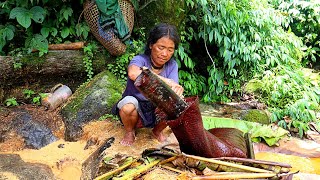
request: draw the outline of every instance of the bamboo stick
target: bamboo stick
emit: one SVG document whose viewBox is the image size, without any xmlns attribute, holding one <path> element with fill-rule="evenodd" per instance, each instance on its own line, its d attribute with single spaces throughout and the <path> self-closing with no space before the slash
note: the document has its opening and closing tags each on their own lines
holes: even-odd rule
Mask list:
<svg viewBox="0 0 320 180">
<path fill-rule="evenodd" d="M 178 158 L 178 156 L 175 156 L 171 157 L 162 161 L 159 163 L 160 165 L 173 161 Z"/>
<path fill-rule="evenodd" d="M 250 173 L 236 172 L 238 173 L 226 174 L 215 174 L 207 176 L 196 176 L 192 177 L 192 180 L 204 180 L 221 179 L 239 179 L 243 178 L 248 179 L 265 178 L 270 178 L 276 176 L 276 173 Z"/>
<path fill-rule="evenodd" d="M 135 160 L 131 157 L 129 157 L 124 163 L 123 165 L 116 169 L 108 172 L 99 176 L 94 179 L 95 180 L 99 180 L 108 179 L 109 176 L 111 176 L 115 175 L 119 173 L 123 170 L 125 169 L 135 162 Z"/>
<path fill-rule="evenodd" d="M 144 165 L 139 168 L 135 170 L 132 171 L 134 172 L 131 172 L 123 176 L 118 178 L 114 178 L 114 179 L 119 180 L 124 180 L 133 179 L 137 176 L 141 174 L 151 168 L 156 165 L 161 161 L 159 160 L 155 160 L 153 161 L 148 164 Z"/>
<path fill-rule="evenodd" d="M 170 170 L 174 172 L 182 174 L 184 172 L 182 171 L 168 166 L 162 165 L 160 167 Z"/>
<path fill-rule="evenodd" d="M 249 159 L 245 158 L 231 157 L 221 157 L 219 158 L 213 158 L 216 160 L 225 160 L 239 162 L 243 163 L 260 164 L 266 165 L 279 166 L 287 168 L 292 168 L 292 166 L 290 164 L 278 162 L 269 161 L 263 160 Z"/>
<path fill-rule="evenodd" d="M 243 165 L 236 164 L 228 162 L 221 161 L 212 159 L 213 158 L 206 158 L 198 156 L 190 155 L 186 155 L 188 154 L 183 153 L 184 156 L 195 159 L 216 164 L 224 165 L 227 166 L 236 168 L 249 171 L 253 172 L 266 173 L 270 173 L 271 171 L 266 170 L 252 167 Z"/>
</svg>

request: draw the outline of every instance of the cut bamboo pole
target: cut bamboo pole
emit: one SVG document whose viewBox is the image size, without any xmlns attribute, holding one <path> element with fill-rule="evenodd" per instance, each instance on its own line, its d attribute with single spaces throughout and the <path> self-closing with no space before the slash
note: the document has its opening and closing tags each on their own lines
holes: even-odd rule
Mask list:
<svg viewBox="0 0 320 180">
<path fill-rule="evenodd" d="M 178 158 L 178 156 L 175 156 L 171 157 L 162 161 L 159 163 L 160 165 L 173 161 Z"/>
<path fill-rule="evenodd" d="M 160 167 L 164 168 L 171 171 L 181 174 L 184 172 L 182 171 L 168 166 L 162 165 Z"/>
<path fill-rule="evenodd" d="M 107 179 L 111 176 L 113 176 L 120 173 L 122 171 L 128 167 L 136 161 L 131 157 L 129 157 L 124 163 L 123 165 L 116 169 L 108 172 L 95 178 L 94 180 L 102 180 Z"/>
<path fill-rule="evenodd" d="M 250 159 L 245 158 L 231 157 L 222 157 L 218 158 L 213 158 L 216 160 L 223 160 L 239 162 L 243 163 L 260 164 L 276 166 L 279 166 L 287 168 L 292 168 L 292 166 L 290 164 L 278 162 L 262 160 Z"/>
<path fill-rule="evenodd" d="M 159 163 L 161 161 L 159 160 L 155 160 L 153 161 L 148 164 L 142 166 L 135 170 L 131 170 L 133 171 L 123 176 L 118 178 L 113 178 L 116 180 L 124 180 L 133 179 L 137 176 L 140 175 L 148 170 Z"/>
<path fill-rule="evenodd" d="M 198 156 L 190 155 L 186 155 L 188 154 L 183 153 L 183 155 L 189 158 L 191 158 L 199 160 L 216 164 L 223 165 L 236 168 L 253 172 L 266 173 L 271 173 L 271 171 L 266 170 L 253 167 L 242 165 L 232 163 L 228 162 L 221 161 L 212 159 L 213 158 L 206 158 Z"/>
<path fill-rule="evenodd" d="M 250 179 L 265 178 L 269 178 L 273 177 L 277 175 L 276 173 L 250 173 L 236 172 L 238 173 L 226 174 L 215 174 L 207 176 L 196 176 L 192 177 L 192 180 L 205 180 L 222 179 Z"/>
</svg>

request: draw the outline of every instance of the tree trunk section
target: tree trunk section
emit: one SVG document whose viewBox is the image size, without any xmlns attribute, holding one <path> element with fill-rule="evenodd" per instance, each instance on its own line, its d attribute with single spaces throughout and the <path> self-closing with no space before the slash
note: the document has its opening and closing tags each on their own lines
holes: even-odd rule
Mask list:
<svg viewBox="0 0 320 180">
<path fill-rule="evenodd" d="M 41 76 L 48 76 L 46 75 L 55 76 L 61 76 L 69 74 L 82 73 L 86 73 L 85 67 L 83 63 L 84 53 L 78 50 L 65 50 L 61 51 L 56 50 L 52 51 L 49 51 L 49 53 L 42 57 L 38 57 L 38 53 L 19 58 L 15 57 L 7 56 L 0 56 L 0 86 L 9 85 L 15 84 L 16 80 L 20 80 L 26 78 Z M 95 54 L 93 61 L 93 71 L 96 73 L 100 72 L 105 69 L 106 65 L 106 58 L 101 54 Z M 23 67 L 14 69 L 14 63 L 21 63 Z"/>
</svg>

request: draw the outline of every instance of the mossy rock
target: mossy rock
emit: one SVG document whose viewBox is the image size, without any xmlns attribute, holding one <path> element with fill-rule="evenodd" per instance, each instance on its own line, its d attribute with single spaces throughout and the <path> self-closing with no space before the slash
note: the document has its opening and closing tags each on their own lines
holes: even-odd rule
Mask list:
<svg viewBox="0 0 320 180">
<path fill-rule="evenodd" d="M 250 93 L 259 93 L 263 86 L 264 86 L 261 80 L 253 79 L 249 81 L 244 87 L 244 91 Z"/>
<path fill-rule="evenodd" d="M 105 70 L 94 77 L 91 81 L 80 86 L 73 95 L 69 98 L 68 102 L 62 107 L 61 112 L 64 121 L 66 126 L 65 139 L 69 141 L 75 141 L 81 136 L 82 132 L 82 126 L 90 121 L 99 119 L 102 116 L 106 114 L 110 114 L 112 107 L 121 97 L 124 87 L 116 78 L 113 74 L 106 70 Z"/>
<path fill-rule="evenodd" d="M 263 124 L 268 124 L 270 123 L 270 119 L 268 113 L 267 113 L 264 111 L 256 109 L 251 109 L 249 110 L 248 110 L 246 114 L 242 117 L 243 120 L 251 122 L 255 122 Z"/>
</svg>

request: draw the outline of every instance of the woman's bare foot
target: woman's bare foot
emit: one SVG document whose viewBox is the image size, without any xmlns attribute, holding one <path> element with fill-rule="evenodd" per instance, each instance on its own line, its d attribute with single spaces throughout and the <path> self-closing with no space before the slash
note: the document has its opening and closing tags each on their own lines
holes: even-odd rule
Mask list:
<svg viewBox="0 0 320 180">
<path fill-rule="evenodd" d="M 120 142 L 120 144 L 124 145 L 125 146 L 130 146 L 134 143 L 135 139 L 135 132 L 131 131 L 132 132 L 126 132 L 123 138 Z"/>
<path fill-rule="evenodd" d="M 168 138 L 161 132 L 155 132 L 153 129 L 152 134 L 154 138 L 156 138 L 159 142 L 163 142 Z"/>
</svg>

